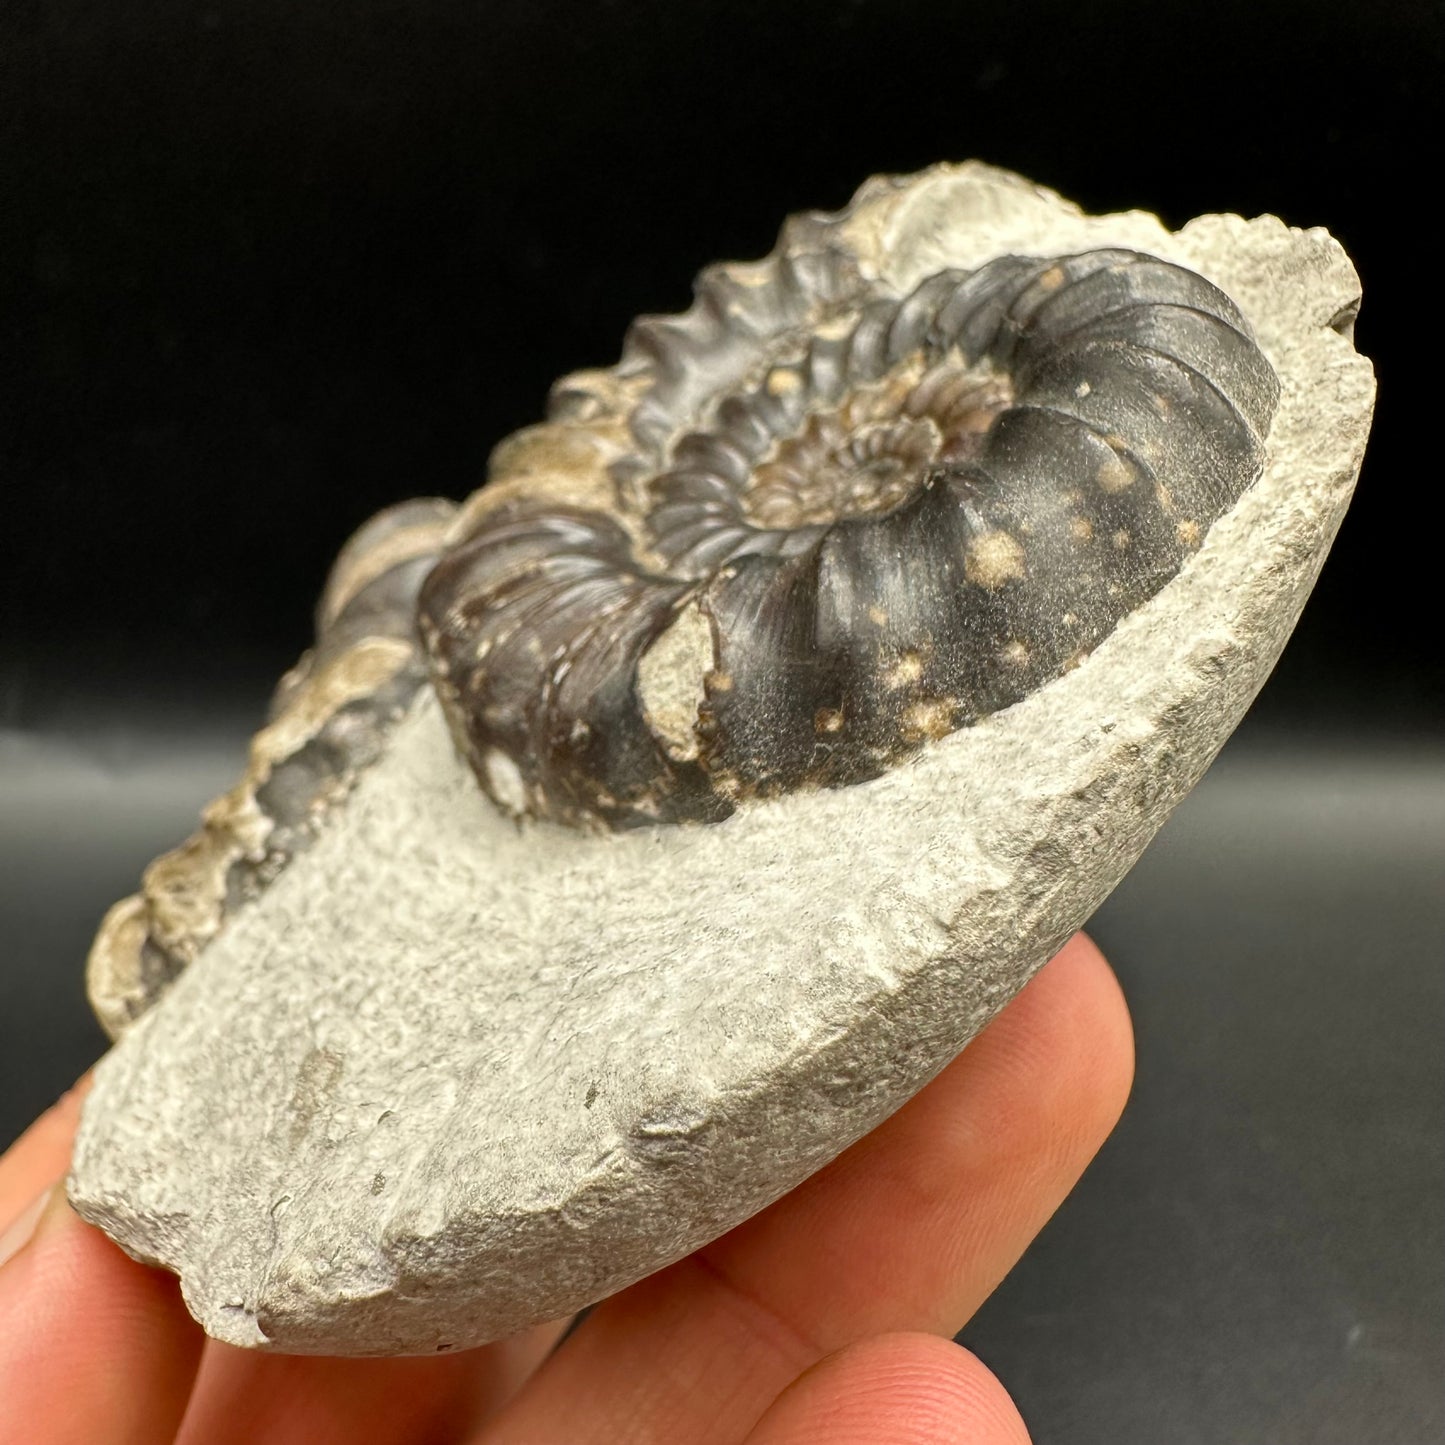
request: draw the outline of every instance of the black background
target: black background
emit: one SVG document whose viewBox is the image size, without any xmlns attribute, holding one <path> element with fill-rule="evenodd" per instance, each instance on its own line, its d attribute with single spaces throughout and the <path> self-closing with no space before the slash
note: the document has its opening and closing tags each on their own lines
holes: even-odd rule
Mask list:
<svg viewBox="0 0 1445 1445">
<path fill-rule="evenodd" d="M 1013 1384 L 1040 1440 L 1420 1442 L 1445 1431 L 1442 1393 L 1440 964 L 1445 873 L 1439 539 L 1439 261 L 1416 208 L 1439 180 L 1445 9 L 1437 3 L 963 4 L 408 0 L 404 3 L 10 1 L 0 19 L 0 929 L 0 1143 L 100 1050 L 79 995 L 78 967 L 98 915 L 228 778 L 272 681 L 307 643 L 310 605 L 335 547 L 371 511 L 407 495 L 469 491 L 497 439 L 537 417 L 555 375 L 612 360 L 634 313 L 683 308 L 700 264 L 766 252 L 786 211 L 841 206 L 864 176 L 974 155 L 1021 171 L 1095 210 L 1142 206 L 1175 224 L 1205 210 L 1264 211 L 1334 231 L 1358 263 L 1366 293 L 1356 341 L 1378 364 L 1380 407 L 1358 497 L 1291 649 L 1219 768 L 1097 922 L 1130 992 L 1140 1030 L 1141 1080 L 1125 1124 L 1081 1190 L 966 1338 Z"/>
</svg>

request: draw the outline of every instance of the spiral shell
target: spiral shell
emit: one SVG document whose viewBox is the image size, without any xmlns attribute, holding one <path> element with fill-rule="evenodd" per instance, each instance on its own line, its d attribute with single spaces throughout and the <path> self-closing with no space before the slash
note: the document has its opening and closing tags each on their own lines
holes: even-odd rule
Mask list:
<svg viewBox="0 0 1445 1445">
<path fill-rule="evenodd" d="M 533 453 L 525 483 L 484 490 L 469 504 L 420 595 L 419 620 L 437 690 L 456 738 L 489 796 L 509 811 L 587 827 L 721 821 L 746 800 L 873 779 L 929 742 L 1017 702 L 1067 671 L 1170 579 L 1259 474 L 1280 384 L 1233 301 L 1194 271 L 1131 249 L 998 258 L 972 270 L 940 269 L 900 295 L 861 273 L 822 217 L 794 220 L 768 263 L 706 271 L 687 315 L 637 322 L 616 370 L 561 382 L 547 427 L 512 444 Z M 579 446 L 598 459 L 587 486 L 553 475 Z"/>
</svg>

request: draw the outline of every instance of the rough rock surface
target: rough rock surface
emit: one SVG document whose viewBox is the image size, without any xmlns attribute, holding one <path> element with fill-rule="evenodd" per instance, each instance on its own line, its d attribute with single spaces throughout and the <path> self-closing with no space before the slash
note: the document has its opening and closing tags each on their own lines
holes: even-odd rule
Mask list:
<svg viewBox="0 0 1445 1445">
<path fill-rule="evenodd" d="M 1267 674 L 1296 620 L 1348 501 L 1367 435 L 1373 379 L 1347 338 L 1359 283 L 1342 249 L 1322 231 L 1293 231 L 1274 218 L 1203 217 L 1173 236 L 1142 213 L 1093 218 L 1010 175 L 969 166 L 938 169 L 860 209 L 851 226 L 860 257 L 905 285 L 943 264 L 969 266 L 998 253 L 1123 243 L 1180 261 L 1220 284 L 1244 310 L 1283 384 L 1264 474 L 1177 577 L 1069 674 L 871 783 L 756 805 L 720 825 L 594 836 L 507 821 L 482 796 L 454 751 L 433 697 L 423 695 L 323 834 L 204 951 L 100 1065 L 76 1146 L 71 1200 L 131 1253 L 179 1272 L 188 1305 L 211 1334 L 237 1344 L 303 1353 L 390 1354 L 468 1347 L 574 1310 L 689 1252 L 776 1198 L 890 1113 L 949 1062 L 1110 891 L 1217 752 Z"/>
</svg>

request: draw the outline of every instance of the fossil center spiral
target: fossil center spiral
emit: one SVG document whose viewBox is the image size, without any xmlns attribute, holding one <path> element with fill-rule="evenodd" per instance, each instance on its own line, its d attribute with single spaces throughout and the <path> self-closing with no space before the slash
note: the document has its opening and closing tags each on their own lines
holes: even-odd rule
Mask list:
<svg viewBox="0 0 1445 1445">
<path fill-rule="evenodd" d="M 890 511 L 913 496 L 930 469 L 942 463 L 973 460 L 994 418 L 1010 404 L 1014 393 L 1007 377 L 986 367 L 968 367 L 958 355 L 931 366 L 920 351 L 881 381 L 851 393 L 842 403 L 811 411 L 797 431 L 780 439 L 755 467 L 741 501 L 745 519 L 762 528 L 789 528 L 834 522 L 849 517 Z"/>
</svg>

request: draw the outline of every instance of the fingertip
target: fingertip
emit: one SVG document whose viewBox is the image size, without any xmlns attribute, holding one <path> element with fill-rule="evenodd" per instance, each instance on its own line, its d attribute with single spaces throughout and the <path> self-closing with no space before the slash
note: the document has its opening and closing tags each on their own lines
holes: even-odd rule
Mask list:
<svg viewBox="0 0 1445 1445">
<path fill-rule="evenodd" d="M 4 1231 L 42 1190 L 66 1171 L 82 1102 L 90 1086 L 92 1075 L 88 1072 L 54 1104 L 36 1119 L 0 1158 L 0 1232 Z"/>
<path fill-rule="evenodd" d="M 1066 975 L 1063 991 L 1073 998 L 1075 1015 L 1084 1026 L 1079 1034 L 1094 1095 L 1107 1134 L 1125 1109 L 1132 1088 L 1136 1061 L 1132 1018 L 1120 981 L 1102 950 L 1087 934 L 1079 932 L 1046 967 L 1045 972 L 1056 967 L 1058 975 Z"/>
<path fill-rule="evenodd" d="M 895 1333 L 868 1338 L 841 1349 L 807 1370 L 780 1394 L 746 1438 L 746 1445 L 810 1445 L 825 1439 L 831 1445 L 888 1445 L 888 1441 L 912 1445 L 944 1445 L 966 1440 L 972 1445 L 1029 1445 L 1028 1431 L 1006 1389 L 978 1358 L 946 1338 L 917 1333 Z"/>
<path fill-rule="evenodd" d="M 199 1356 L 201 1336 L 184 1309 L 174 1278 L 136 1263 L 73 1213 L 59 1184 L 52 1191 L 29 1238 L 0 1271 L 0 1335 L 7 1343 L 0 1365 L 0 1439 L 24 1439 L 42 1445 L 101 1440 L 117 1445 L 170 1439 L 183 1412 Z"/>
<path fill-rule="evenodd" d="M 1053 1157 L 1090 1159 L 1121 1117 L 1132 1088 L 1135 1060 L 1132 1020 L 1120 984 L 1102 951 L 1086 934 L 1078 933 L 1047 963 L 960 1059 L 958 1064 L 992 1093 L 1016 1102 L 1022 1109 L 1044 1112 L 1053 1122 Z"/>
</svg>

